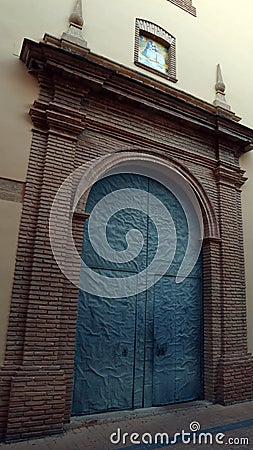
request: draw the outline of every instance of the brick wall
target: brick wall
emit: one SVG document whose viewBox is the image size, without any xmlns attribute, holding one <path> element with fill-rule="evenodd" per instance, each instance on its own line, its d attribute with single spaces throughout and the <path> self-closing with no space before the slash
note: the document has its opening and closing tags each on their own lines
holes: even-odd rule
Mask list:
<svg viewBox="0 0 253 450">
<path fill-rule="evenodd" d="M 189 13 L 193 15 L 194 16 L 196 16 L 196 9 L 192 4 L 192 0 L 167 0 L 169 1 L 180 8 Z"/>
</svg>

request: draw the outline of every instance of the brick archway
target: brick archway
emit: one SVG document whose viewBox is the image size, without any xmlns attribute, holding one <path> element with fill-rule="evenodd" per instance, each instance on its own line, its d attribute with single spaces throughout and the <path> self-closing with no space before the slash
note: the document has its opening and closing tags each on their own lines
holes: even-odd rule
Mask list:
<svg viewBox="0 0 253 450">
<path fill-rule="evenodd" d="M 158 173 L 158 179 L 162 180 L 170 177 L 170 174 L 175 174 L 172 176 L 182 177 L 188 182 L 198 199 L 203 212 L 204 224 L 204 238 L 220 238 L 217 215 L 210 199 L 206 191 L 203 186 L 190 170 L 189 171 L 182 161 L 178 162 L 176 159 L 167 157 L 157 152 L 152 153 L 145 151 L 141 147 L 135 146 L 132 150 L 127 149 L 123 151 L 118 151 L 116 147 L 114 152 L 110 154 L 90 161 L 89 165 L 85 164 L 85 169 L 87 173 L 87 177 L 86 188 L 87 190 L 100 178 L 109 174 L 113 173 L 115 169 L 120 168 L 122 172 L 130 167 L 138 173 L 149 176 L 152 172 L 156 177 Z M 84 195 L 84 200 L 79 207 L 79 211 L 85 213 L 85 203 L 88 197 Z"/>
</svg>

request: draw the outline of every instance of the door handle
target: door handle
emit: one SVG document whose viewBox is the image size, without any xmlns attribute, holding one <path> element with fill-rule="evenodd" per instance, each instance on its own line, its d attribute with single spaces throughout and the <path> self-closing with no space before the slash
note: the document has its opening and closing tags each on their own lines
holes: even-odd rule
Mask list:
<svg viewBox="0 0 253 450">
<path fill-rule="evenodd" d="M 160 356 L 161 354 L 161 345 L 159 344 L 157 344 L 156 353 L 157 356 Z"/>
<path fill-rule="evenodd" d="M 157 357 L 162 356 L 166 354 L 167 346 L 166 344 L 157 344 L 156 351 L 156 355 L 159 356 Z"/>
<path fill-rule="evenodd" d="M 128 354 L 128 348 L 126 347 L 124 347 L 122 351 L 122 355 L 126 357 Z"/>
</svg>

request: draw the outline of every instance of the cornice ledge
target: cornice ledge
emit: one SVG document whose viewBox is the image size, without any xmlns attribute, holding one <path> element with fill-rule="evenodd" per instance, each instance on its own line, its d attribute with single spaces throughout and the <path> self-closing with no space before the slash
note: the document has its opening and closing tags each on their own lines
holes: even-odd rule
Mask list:
<svg viewBox="0 0 253 450">
<path fill-rule="evenodd" d="M 244 175 L 245 171 L 241 169 L 237 166 L 232 166 L 234 165 L 224 163 L 220 161 L 219 161 L 217 166 L 214 170 L 214 174 L 216 178 L 218 184 L 223 184 L 227 185 L 232 186 L 239 190 L 243 185 L 247 179 Z"/>
<path fill-rule="evenodd" d="M 146 135 L 141 135 L 137 132 L 133 130 L 127 129 L 121 126 L 103 121 L 97 119 L 87 115 L 86 119 L 87 129 L 95 130 L 97 132 L 102 132 L 106 135 L 118 139 L 120 135 L 121 141 L 125 141 L 127 143 L 131 142 L 134 145 L 143 146 L 144 149 L 148 147 L 162 151 L 170 151 L 174 153 L 178 152 L 176 158 L 183 154 L 182 152 L 195 162 L 201 161 L 212 170 L 216 164 L 216 160 L 204 155 L 194 153 L 184 148 L 169 145 L 168 143 L 163 140 L 159 140 Z M 122 152 L 126 149 L 120 149 L 120 147 L 117 151 Z"/>
<path fill-rule="evenodd" d="M 69 119 L 73 122 L 79 123 L 84 121 L 86 117 L 86 115 L 84 112 L 80 112 L 77 108 L 73 108 L 53 101 L 49 103 L 46 109 L 48 114 L 50 112 L 58 114 L 60 116 L 65 117 L 69 117 Z"/>
<path fill-rule="evenodd" d="M 52 108 L 46 111 L 47 120 L 49 127 L 50 131 L 52 130 L 57 131 L 65 135 L 66 133 L 75 138 L 83 132 L 86 126 L 81 116 L 78 121 L 77 117 L 74 121 L 73 118 L 68 114 L 64 114 L 58 111 L 54 111 Z"/>
<path fill-rule="evenodd" d="M 168 115 L 177 120 L 182 120 L 190 125 L 198 128 L 200 127 L 211 131 L 215 130 L 215 119 L 210 115 L 206 117 L 198 112 L 195 116 L 192 105 L 187 105 L 186 101 L 182 102 L 178 97 L 173 98 L 173 104 L 169 100 L 169 98 L 166 99 L 159 97 L 159 94 L 164 95 L 159 92 L 157 96 L 155 92 L 152 92 L 152 98 L 144 92 L 137 92 L 130 89 L 126 90 L 108 84 L 107 80 L 103 85 L 104 90 L 112 94 L 115 94 L 120 97 L 133 102 L 150 109 L 164 115 Z M 189 106 L 189 110 L 187 110 L 187 106 Z"/>
<path fill-rule="evenodd" d="M 116 95 L 128 99 L 148 108 L 154 109 L 163 114 L 168 114 L 193 126 L 200 127 L 212 131 L 217 131 L 227 137 L 240 142 L 245 150 L 253 141 L 253 130 L 238 123 L 239 118 L 229 111 L 223 111 L 203 100 L 153 79 L 136 71 L 109 60 L 104 57 L 94 54 L 85 49 L 82 55 L 60 47 L 60 40 L 53 37 L 51 41 L 37 43 L 28 39 L 24 40 L 20 57 L 28 68 L 32 66 L 40 70 L 61 71 L 71 77 L 79 78 L 82 83 L 80 90 L 86 86 L 99 88 Z"/>
<path fill-rule="evenodd" d="M 34 125 L 37 129 L 46 130 L 48 130 L 48 125 L 46 111 L 47 103 L 46 103 L 39 101 L 35 101 L 33 105 L 31 107 L 29 113 L 31 117 L 32 121 Z"/>
<path fill-rule="evenodd" d="M 67 134 L 75 139 L 79 135 L 83 132 L 86 127 L 86 117 L 84 113 L 82 113 L 75 109 L 52 102 L 48 104 L 44 102 L 40 101 L 35 101 L 33 105 L 30 109 L 30 115 L 34 124 L 38 129 L 56 131 L 61 132 L 65 135 Z"/>
<path fill-rule="evenodd" d="M 217 117 L 219 117 L 229 119 L 235 122 L 240 122 L 242 118 L 237 115 L 233 112 L 229 110 L 226 110 L 218 106 L 216 106 L 216 113 Z"/>
<path fill-rule="evenodd" d="M 229 120 L 229 118 L 222 115 L 217 115 L 216 122 L 216 127 L 218 135 L 224 136 L 228 138 L 241 144 L 241 149 L 240 153 L 246 152 L 250 150 L 250 145 L 253 141 L 253 129 L 250 128 L 242 124 L 239 124 L 233 121 Z"/>
<path fill-rule="evenodd" d="M 67 51 L 73 52 L 79 55 L 85 55 L 89 53 L 91 51 L 86 47 L 87 43 L 83 40 L 84 45 L 80 45 L 80 40 L 72 37 L 66 33 L 63 33 L 61 40 L 51 35 L 46 33 L 43 38 L 44 39 L 40 42 L 50 45 L 63 49 Z"/>
<path fill-rule="evenodd" d="M 219 236 L 211 235 L 207 235 L 205 236 L 204 236 L 203 240 L 204 244 L 207 243 L 221 244 L 222 240 Z"/>
<path fill-rule="evenodd" d="M 145 90 L 149 90 L 149 95 L 153 97 L 153 101 L 157 102 L 156 98 L 158 94 L 166 96 L 168 102 L 169 96 L 183 109 L 191 108 L 190 115 L 192 115 L 194 110 L 198 110 L 199 118 L 204 113 L 213 121 L 213 117 L 216 112 L 216 108 L 210 104 L 189 94 L 155 80 L 134 70 L 121 65 L 86 50 L 84 54 L 80 55 L 60 47 L 59 42 L 56 38 L 49 42 L 35 42 L 25 38 L 22 47 L 20 58 L 26 65 L 29 71 L 37 74 L 36 69 L 41 70 L 45 70 L 45 66 L 53 70 L 60 70 L 70 75 L 78 77 L 86 82 L 89 81 L 102 87 L 108 91 L 124 96 L 129 96 L 129 84 L 133 85 L 131 98 L 138 102 L 142 102 L 145 97 Z M 127 86 L 124 91 L 122 84 L 123 78 Z"/>
</svg>

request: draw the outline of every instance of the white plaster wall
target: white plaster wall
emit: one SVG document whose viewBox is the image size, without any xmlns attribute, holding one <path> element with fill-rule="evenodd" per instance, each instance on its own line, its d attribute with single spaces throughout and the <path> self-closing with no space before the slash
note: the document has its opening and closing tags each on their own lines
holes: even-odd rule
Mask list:
<svg viewBox="0 0 253 450">
<path fill-rule="evenodd" d="M 112 0 L 108 2 L 101 0 L 86 0 L 84 11 L 86 21 L 85 36 L 91 50 L 162 81 L 210 102 L 214 100 L 214 88 L 217 63 L 221 63 L 224 79 L 227 86 L 227 99 L 235 112 L 243 117 L 243 121 L 251 126 L 253 122 L 253 111 L 250 100 L 253 95 L 253 84 L 250 79 L 249 70 L 252 66 L 253 36 L 252 20 L 253 4 L 252 0 L 222 0 L 192 0 L 197 9 L 197 17 L 192 16 L 166 0 Z M 139 68 L 133 65 L 134 27 L 136 16 L 153 22 L 170 32 L 177 39 L 177 73 L 178 81 L 176 85 Z"/>
</svg>

